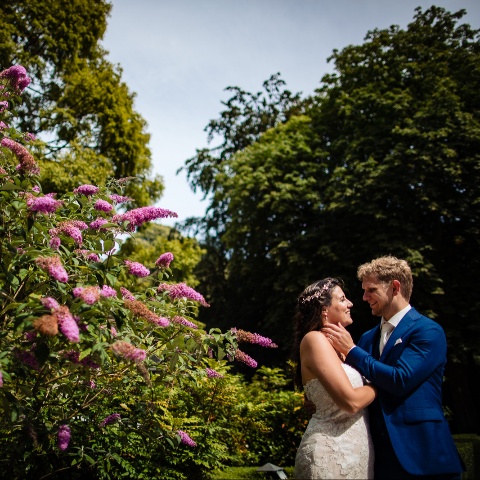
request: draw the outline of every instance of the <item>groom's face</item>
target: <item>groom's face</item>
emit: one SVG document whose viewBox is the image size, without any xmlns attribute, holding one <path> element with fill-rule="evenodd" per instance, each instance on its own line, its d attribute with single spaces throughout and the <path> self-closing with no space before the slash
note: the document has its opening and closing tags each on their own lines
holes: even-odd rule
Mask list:
<svg viewBox="0 0 480 480">
<path fill-rule="evenodd" d="M 365 277 L 362 282 L 362 287 L 364 291 L 363 300 L 369 303 L 373 315 L 383 317 L 387 320 L 390 318 L 389 312 L 392 302 L 392 297 L 389 293 L 390 289 L 390 284 L 387 284 L 378 280 L 376 276 Z"/>
</svg>

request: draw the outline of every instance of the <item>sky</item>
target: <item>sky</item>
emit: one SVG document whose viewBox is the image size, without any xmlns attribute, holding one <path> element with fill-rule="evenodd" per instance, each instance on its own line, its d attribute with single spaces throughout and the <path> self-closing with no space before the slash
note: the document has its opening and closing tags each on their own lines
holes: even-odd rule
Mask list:
<svg viewBox="0 0 480 480">
<path fill-rule="evenodd" d="M 464 8 L 468 13 L 461 21 L 480 29 L 480 0 L 204 0 L 111 0 L 112 8 L 102 45 L 109 52 L 107 58 L 123 70 L 122 79 L 135 94 L 135 109 L 146 120 L 152 154 L 152 174 L 159 174 L 164 178 L 165 189 L 163 197 L 156 205 L 177 212 L 179 222 L 191 216 L 203 216 L 208 205 L 201 192 L 194 193 L 188 184 L 185 172 L 177 173 L 187 159 L 194 156 L 197 148 L 209 147 L 205 127 L 211 119 L 217 119 L 223 108 L 221 102 L 229 99 L 226 86 L 237 86 L 249 92 L 260 91 L 265 80 L 278 71 L 290 91 L 310 95 L 319 87 L 323 75 L 333 71 L 333 65 L 326 61 L 335 49 L 340 50 L 349 45 L 362 45 L 368 31 L 398 25 L 404 29 L 413 20 L 416 6 L 425 10 L 432 5 L 443 7 L 452 13 Z M 175 220 L 164 220 L 163 224 L 174 226 Z"/>
</svg>

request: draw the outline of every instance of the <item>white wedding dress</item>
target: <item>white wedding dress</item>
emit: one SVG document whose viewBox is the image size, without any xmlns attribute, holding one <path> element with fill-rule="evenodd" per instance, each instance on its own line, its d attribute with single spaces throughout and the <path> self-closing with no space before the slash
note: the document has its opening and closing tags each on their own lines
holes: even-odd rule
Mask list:
<svg viewBox="0 0 480 480">
<path fill-rule="evenodd" d="M 295 464 L 295 480 L 317 479 L 373 479 L 374 452 L 368 425 L 368 410 L 364 409 L 356 414 L 350 414 L 340 409 L 334 402 L 318 379 L 312 379 L 306 383 L 304 389 L 308 399 L 316 405 L 316 412 L 310 420 L 297 452 Z M 363 385 L 363 379 L 358 371 L 346 364 L 342 365 L 353 387 L 359 387 Z"/>
</svg>

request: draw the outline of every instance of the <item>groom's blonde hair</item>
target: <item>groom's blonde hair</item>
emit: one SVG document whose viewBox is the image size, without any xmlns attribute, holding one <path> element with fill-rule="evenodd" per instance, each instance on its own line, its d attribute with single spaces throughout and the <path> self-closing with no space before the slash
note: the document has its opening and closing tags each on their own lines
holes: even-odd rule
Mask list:
<svg viewBox="0 0 480 480">
<path fill-rule="evenodd" d="M 363 264 L 358 267 L 357 274 L 358 279 L 362 281 L 367 277 L 376 277 L 379 281 L 387 283 L 391 282 L 393 280 L 398 280 L 400 283 L 400 291 L 403 297 L 408 301 L 410 301 L 413 287 L 413 279 L 410 267 L 406 261 L 392 256 L 385 256 L 374 259 L 370 262 Z"/>
</svg>

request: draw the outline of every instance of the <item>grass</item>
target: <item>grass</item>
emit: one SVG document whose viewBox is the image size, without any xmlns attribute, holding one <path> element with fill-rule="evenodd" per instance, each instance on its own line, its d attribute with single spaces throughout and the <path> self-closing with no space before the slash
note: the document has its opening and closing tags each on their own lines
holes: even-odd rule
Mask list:
<svg viewBox="0 0 480 480">
<path fill-rule="evenodd" d="M 220 471 L 215 471 L 212 476 L 212 480 L 264 480 L 276 477 L 268 477 L 266 473 L 256 471 L 259 466 L 253 467 L 230 467 L 224 470 Z M 286 474 L 289 479 L 293 479 L 293 473 L 294 467 L 283 467 Z"/>
</svg>

